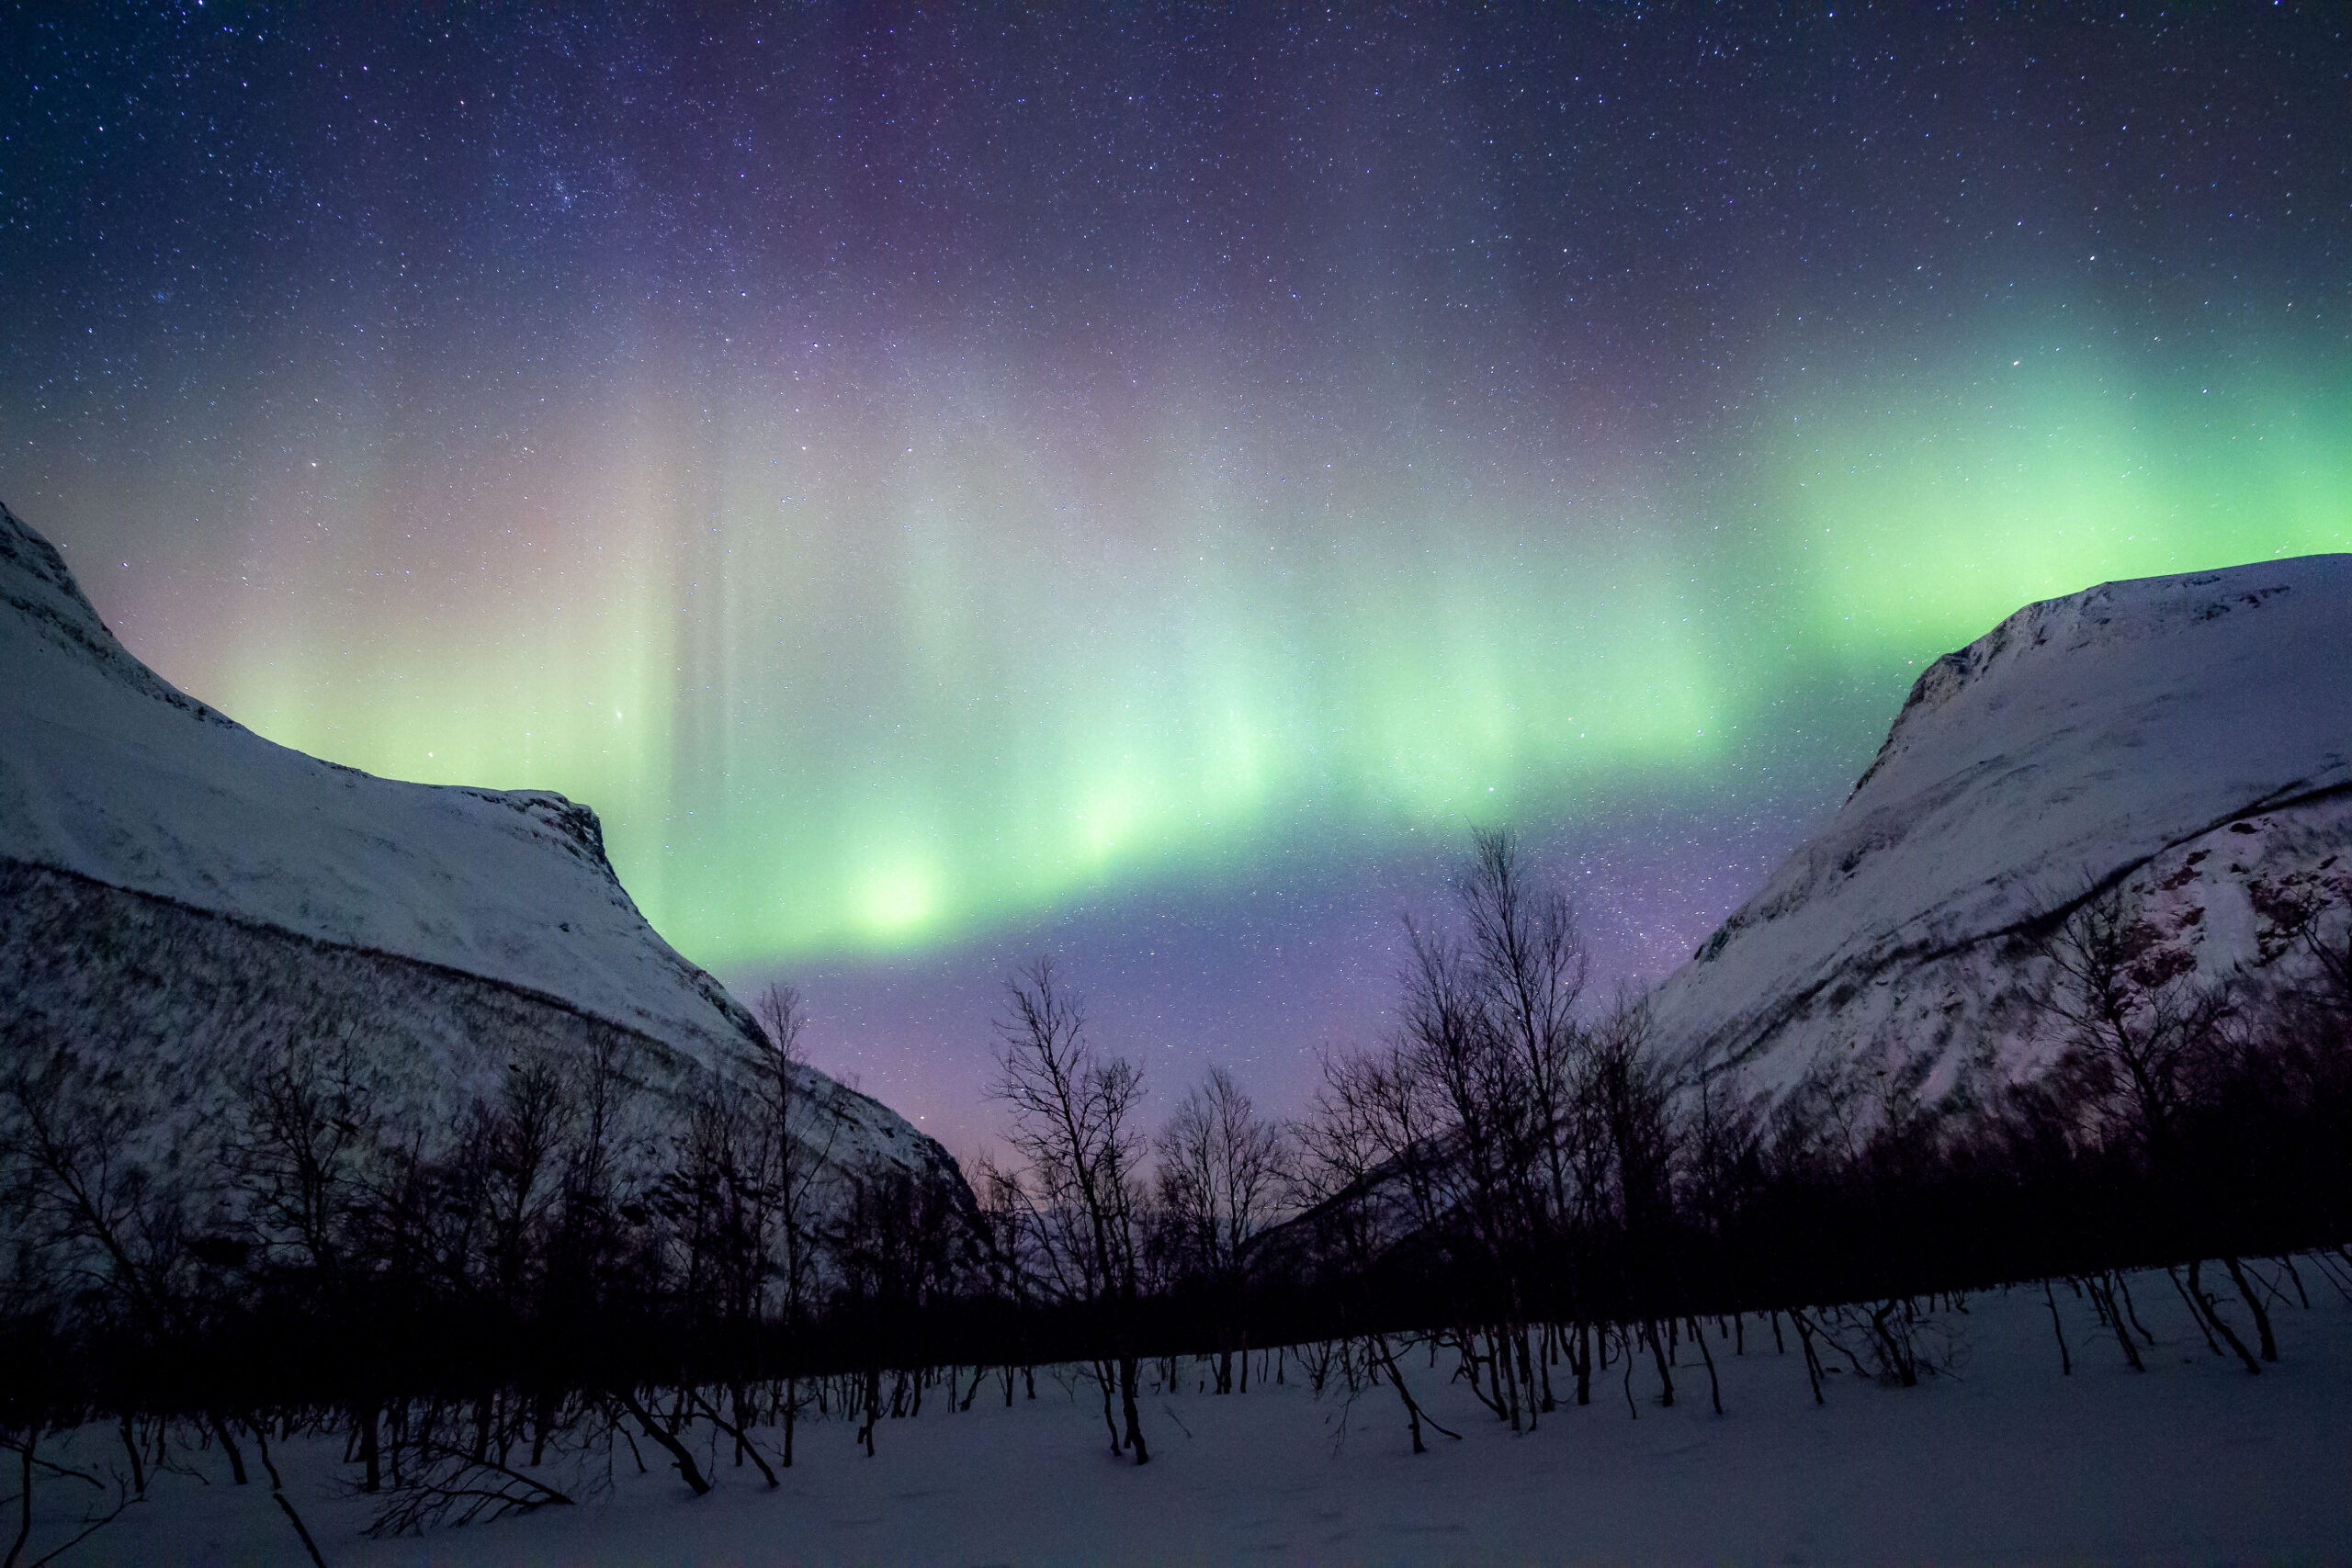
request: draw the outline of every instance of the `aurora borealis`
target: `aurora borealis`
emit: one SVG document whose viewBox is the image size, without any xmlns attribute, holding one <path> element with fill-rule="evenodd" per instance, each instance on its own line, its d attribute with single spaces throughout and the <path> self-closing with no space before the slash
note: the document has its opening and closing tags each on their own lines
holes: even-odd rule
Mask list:
<svg viewBox="0 0 2352 1568">
<path fill-rule="evenodd" d="M 989 989 L 1010 953 L 1071 952 L 1108 1036 L 1179 1086 L 1220 1059 L 1286 1105 L 1329 1031 L 1375 1026 L 1399 904 L 1428 906 L 1468 823 L 1515 823 L 1580 887 L 1605 976 L 1656 974 L 1729 911 L 1851 784 L 1919 665 L 2026 602 L 2108 580 L 2352 547 L 2352 54 L 2340 13 L 2017 21 L 1816 14 L 1746 32 L 1698 16 L 914 9 L 274 11 L 198 6 L 0 21 L 22 87 L 0 112 L 0 498 L 55 540 L 134 653 L 273 740 L 395 777 L 559 789 L 598 807 L 618 872 L 662 932 L 742 989 L 788 972 L 811 991 L 820 1059 L 932 1124 L 978 1122 Z"/>
</svg>

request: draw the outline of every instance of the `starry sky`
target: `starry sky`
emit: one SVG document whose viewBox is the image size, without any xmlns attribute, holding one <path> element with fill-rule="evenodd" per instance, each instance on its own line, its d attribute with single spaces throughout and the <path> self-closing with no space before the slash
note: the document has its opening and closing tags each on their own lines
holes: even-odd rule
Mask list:
<svg viewBox="0 0 2352 1568">
<path fill-rule="evenodd" d="M 2352 547 L 2352 54 L 2337 7 L 2020 19 L 1823 8 L 1750 26 L 1700 12 L 1083 7 L 293 7 L 11 8 L 0 36 L 0 499 L 58 542 L 109 624 L 164 675 L 283 744 L 398 778 L 559 789 L 599 809 L 616 868 L 658 929 L 743 994 L 788 977 L 809 994 L 815 1056 L 967 1151 L 988 1134 L 991 1010 L 1011 964 L 1052 951 L 1090 998 L 1101 1044 L 1138 1058 L 1164 1111 L 1214 1062 L 1281 1111 L 1303 1105 L 1319 1051 L 1382 1030 L 1403 910 L 1438 910 L 1471 825 L 1510 825 L 1581 903 L 1600 990 L 1662 976 L 1838 805 L 1923 663 L 2027 602 L 2108 580 Z"/>
</svg>

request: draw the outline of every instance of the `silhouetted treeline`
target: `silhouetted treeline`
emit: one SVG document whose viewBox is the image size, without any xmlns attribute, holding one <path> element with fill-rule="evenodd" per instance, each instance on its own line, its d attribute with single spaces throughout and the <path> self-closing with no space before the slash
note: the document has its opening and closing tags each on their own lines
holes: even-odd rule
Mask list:
<svg viewBox="0 0 2352 1568">
<path fill-rule="evenodd" d="M 455 1106 L 393 1101 L 333 1018 L 264 1042 L 211 1103 L 160 1106 L 125 1089 L 137 1069 L 17 1020 L 4 1026 L 0 1427 L 30 1479 L 41 1434 L 97 1420 L 114 1427 L 137 1483 L 179 1443 L 216 1444 L 242 1477 L 291 1430 L 334 1430 L 389 1530 L 569 1501 L 554 1455 L 623 1451 L 706 1491 L 712 1455 L 775 1480 L 810 1416 L 850 1420 L 870 1453 L 880 1424 L 933 1403 L 1029 1397 L 1048 1366 L 1095 1385 L 1112 1449 L 1145 1461 L 1144 1384 L 1246 1392 L 1251 1374 L 1393 1389 L 1417 1447 L 1436 1425 L 1413 1391 L 1423 1379 L 1461 1381 L 1514 1427 L 1593 1398 L 1599 1376 L 1713 1372 L 1704 1322 L 1796 1339 L 1815 1373 L 1823 1342 L 1901 1382 L 1932 1359 L 1914 1337 L 1922 1299 L 2005 1281 L 2064 1277 L 2088 1292 L 2136 1366 L 2123 1269 L 2165 1267 L 2211 1346 L 2256 1371 L 2276 1352 L 2256 1259 L 2337 1246 L 2352 1223 L 2352 892 L 2320 876 L 2264 911 L 2267 966 L 2215 982 L 2167 958 L 2120 889 L 2095 889 L 2053 908 L 2009 956 L 2033 985 L 2032 1042 L 2051 1065 L 2021 1083 L 1984 1072 L 1929 1100 L 1917 1072 L 1826 1063 L 1776 1095 L 1656 1040 L 1637 1001 L 1593 1008 L 1573 912 L 1503 835 L 1480 837 L 1444 919 L 1414 928 L 1394 1037 L 1327 1060 L 1314 1107 L 1295 1123 L 1266 1120 L 1229 1074 L 1214 1072 L 1148 1127 L 1140 1076 L 1092 1046 L 1079 998 L 1046 960 L 1011 978 L 998 1044 L 1011 1160 L 965 1182 L 863 1144 L 840 1092 L 799 1063 L 800 998 L 781 987 L 761 999 L 766 1056 L 656 1089 L 617 1033 L 575 1052 L 526 1051 Z"/>
</svg>

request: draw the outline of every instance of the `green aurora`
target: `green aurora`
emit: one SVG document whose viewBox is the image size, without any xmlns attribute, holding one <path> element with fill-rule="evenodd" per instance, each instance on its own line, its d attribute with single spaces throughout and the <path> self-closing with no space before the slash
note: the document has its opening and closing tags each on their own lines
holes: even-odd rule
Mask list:
<svg viewBox="0 0 2352 1568">
<path fill-rule="evenodd" d="M 747 413 L 698 441 L 591 412 L 554 435 L 551 459 L 499 475 L 450 525 L 480 554 L 481 604 L 391 602 L 358 626 L 301 609 L 222 650 L 216 691 L 231 713 L 280 742 L 397 777 L 559 790 L 598 806 L 620 874 L 670 940 L 710 964 L 917 948 L 960 939 L 1113 884 L 1174 876 L 1212 882 L 1271 837 L 1351 833 L 1380 839 L 1458 821 L 1574 816 L 1634 787 L 1736 793 L 1729 761 L 1792 694 L 1827 674 L 1890 683 L 2026 603 L 2109 580 L 2352 547 L 2352 388 L 2325 373 L 2134 376 L 2086 352 L 2005 352 L 1995 343 L 1933 378 L 1848 373 L 1837 395 L 1774 400 L 1720 443 L 1713 480 L 1654 489 L 1628 479 L 1516 486 L 1451 463 L 1442 438 L 1384 452 L 1348 439 L 1226 445 L 1170 422 L 1091 454 L 1080 480 L 1023 454 L 985 400 L 910 393 L 903 423 L 928 437 L 882 443 L 785 415 Z M 397 573 L 401 552 L 370 544 L 311 559 L 346 573 Z M 334 583 L 296 592 L 296 604 L 336 604 Z"/>
<path fill-rule="evenodd" d="M 620 877 L 673 943 L 741 986 L 808 977 L 913 1087 L 986 1042 L 985 1001 L 929 1011 L 891 987 L 992 984 L 1015 942 L 1085 954 L 1109 997 L 1219 993 L 1232 1023 L 1170 1003 L 1148 1030 L 1265 1054 L 1299 1090 L 1335 998 L 1373 1006 L 1400 902 L 1426 908 L 1466 822 L 1513 824 L 1589 897 L 1603 968 L 1621 977 L 1676 961 L 1839 798 L 1922 664 L 2029 602 L 2109 580 L 2352 547 L 2352 209 L 2342 16 L 2326 8 L 1988 17 L 1973 12 L 1627 13 L 1606 7 L 1339 11 L 755 7 L 61 14 L 4 22 L 25 89 L 1 107 L 0 491 L 60 545 L 109 623 L 159 671 L 275 740 L 385 775 L 563 792 L 598 809 Z M 1192 931 L 1171 963 L 1159 918 Z"/>
</svg>

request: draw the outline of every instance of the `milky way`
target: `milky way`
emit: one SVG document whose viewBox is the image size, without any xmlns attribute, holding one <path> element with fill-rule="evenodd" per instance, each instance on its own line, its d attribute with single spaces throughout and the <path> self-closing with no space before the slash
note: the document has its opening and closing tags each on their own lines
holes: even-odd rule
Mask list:
<svg viewBox="0 0 2352 1568">
<path fill-rule="evenodd" d="M 1255 19 L 1203 14 L 581 17 L 441 8 L 423 17 L 191 9 L 0 23 L 20 88 L 0 110 L 0 497 L 58 541 L 108 621 L 157 670 L 277 741 L 400 778 L 560 789 L 598 807 L 618 872 L 662 933 L 743 989 L 788 975 L 811 992 L 820 1058 L 957 1139 L 984 1125 L 990 988 L 1023 953 L 1064 953 L 1103 1026 L 1171 1098 L 1208 1061 L 1232 1062 L 1272 1104 L 1298 1104 L 1321 1046 L 1380 1028 L 1399 908 L 1435 908 L 1469 824 L 1514 824 L 1584 903 L 1604 986 L 1670 966 L 1843 796 L 1921 664 L 2024 603 L 2111 579 L 2352 547 L 2352 83 L 2340 15 L 2005 26 L 1818 15 L 1767 33 L 1679 17 Z"/>
</svg>

